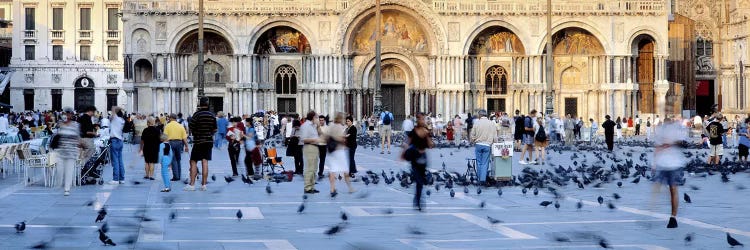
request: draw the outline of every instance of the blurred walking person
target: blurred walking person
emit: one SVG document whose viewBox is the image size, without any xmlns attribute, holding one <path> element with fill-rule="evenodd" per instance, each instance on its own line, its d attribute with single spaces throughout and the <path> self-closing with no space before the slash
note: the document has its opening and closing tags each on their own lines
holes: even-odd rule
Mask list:
<svg viewBox="0 0 750 250">
<path fill-rule="evenodd" d="M 71 187 L 75 180 L 73 179 L 76 161 L 79 157 L 81 145 L 79 124 L 73 120 L 74 113 L 73 109 L 69 107 L 64 107 L 61 123 L 58 123 L 58 142 L 53 149 L 57 156 L 58 162 L 59 162 L 56 176 L 58 185 L 63 187 L 64 191 L 64 196 L 69 196 Z"/>
<path fill-rule="evenodd" d="M 351 184 L 351 179 L 349 172 L 350 167 L 349 164 L 348 150 L 346 146 L 346 128 L 344 124 L 345 120 L 344 114 L 340 112 L 337 112 L 334 118 L 333 124 L 329 125 L 327 129 L 327 135 L 328 141 L 326 146 L 328 153 L 328 160 L 326 164 L 329 169 L 329 177 L 331 197 L 335 197 L 338 193 L 335 186 L 336 178 L 337 175 L 343 175 L 349 193 L 353 193 L 355 191 Z"/>
<path fill-rule="evenodd" d="M 422 195 L 423 187 L 426 181 L 426 177 L 425 175 L 428 164 L 426 150 L 433 147 L 433 143 L 430 137 L 430 132 L 427 128 L 424 114 L 419 111 L 416 115 L 416 125 L 410 136 L 408 137 L 406 147 L 402 154 L 401 159 L 411 162 L 412 179 L 416 184 L 416 190 L 413 202 L 415 209 L 422 211 L 423 209 Z"/>
<path fill-rule="evenodd" d="M 653 154 L 654 160 L 653 168 L 655 181 L 663 185 L 668 186 L 670 192 L 671 216 L 668 221 L 667 228 L 674 228 L 678 227 L 676 217 L 678 210 L 679 203 L 678 196 L 678 186 L 682 178 L 683 171 L 682 168 L 687 164 L 687 160 L 683 155 L 680 149 L 680 144 L 684 137 L 684 133 L 680 124 L 668 118 L 664 120 L 664 125 L 658 128 L 655 138 L 655 150 Z M 658 186 L 655 186 L 655 190 L 658 190 Z"/>
<path fill-rule="evenodd" d="M 198 173 L 197 168 L 197 164 L 200 160 L 202 167 L 202 176 L 201 180 L 202 184 L 200 190 L 205 192 L 207 189 L 207 180 L 209 175 L 208 163 L 212 158 L 212 147 L 214 142 L 213 137 L 217 130 L 217 121 L 215 115 L 209 111 L 209 99 L 203 96 L 199 101 L 198 111 L 192 115 L 192 121 L 190 125 L 190 129 L 193 136 L 193 147 L 190 156 L 190 184 L 184 187 L 184 191 L 195 191 L 195 181 Z"/>
</svg>

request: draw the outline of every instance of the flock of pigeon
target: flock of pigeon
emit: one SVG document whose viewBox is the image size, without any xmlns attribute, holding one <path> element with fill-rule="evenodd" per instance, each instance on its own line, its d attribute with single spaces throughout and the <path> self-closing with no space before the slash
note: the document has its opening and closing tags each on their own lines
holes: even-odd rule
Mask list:
<svg viewBox="0 0 750 250">
<path fill-rule="evenodd" d="M 504 188 L 517 186 L 524 196 L 530 191 L 535 197 L 546 190 L 555 199 L 542 201 L 539 206 L 547 207 L 552 205 L 558 210 L 561 206 L 559 200 L 565 197 L 562 190 L 572 191 L 589 187 L 597 188 L 611 184 L 620 187 L 629 183 L 636 186 L 642 179 L 651 180 L 649 153 L 653 151 L 646 142 L 631 141 L 620 144 L 623 157 L 619 157 L 615 154 L 605 153 L 603 145 L 580 144 L 573 146 L 553 145 L 548 148 L 548 159 L 557 154 L 559 158 L 565 152 L 572 152 L 568 166 L 558 164 L 541 167 L 527 167 L 523 169 L 508 182 L 491 182 L 484 186 L 479 185 L 475 175 L 448 170 L 444 164 L 441 170 L 432 170 L 427 174 L 425 193 L 429 197 L 433 191 L 447 190 L 450 197 L 455 197 L 457 188 L 467 194 L 471 191 L 468 187 L 474 187 L 477 194 L 481 194 L 485 188 L 497 188 L 497 195 L 502 197 Z M 732 174 L 745 172 L 747 167 L 737 163 L 736 159 L 729 159 L 717 167 L 708 168 L 705 163 L 706 153 L 692 153 L 688 150 L 683 154 L 692 161 L 685 167 L 686 172 L 693 173 L 699 177 L 720 174 L 722 182 L 729 182 Z M 367 171 L 358 178 L 365 185 L 379 185 L 381 181 L 386 185 L 397 185 L 404 189 L 409 189 L 414 183 L 409 172 L 405 171 L 382 170 L 379 172 Z M 602 248 L 610 248 L 609 242 L 603 236 L 578 232 L 561 235 L 553 235 L 552 240 L 559 242 L 569 242 L 573 239 L 593 239 Z M 97 213 L 95 223 L 103 223 L 97 230 L 98 238 L 104 246 L 114 246 L 118 244 L 108 236 L 109 226 L 106 220 L 107 212 L 106 207 L 102 207 Z M 349 216 L 342 212 L 340 217 L 342 221 L 323 231 L 330 238 L 349 227 Z M 143 207 L 132 217 L 137 221 L 124 225 L 129 226 L 141 227 L 141 222 L 153 220 L 145 216 L 146 211 Z M 727 232 L 726 240 L 731 247 L 743 245 Z M 303 199 L 296 212 L 302 214 L 306 210 L 308 197 L 304 194 Z M 45 241 L 30 247 L 36 249 L 50 248 L 50 241 Z M 17 233 L 23 233 L 26 228 L 26 221 L 17 223 L 15 227 Z M 269 196 L 273 194 L 270 183 L 274 181 L 278 184 L 281 180 L 269 180 L 264 189 Z M 426 234 L 415 227 L 408 227 L 408 233 L 416 235 Z M 242 175 L 240 180 L 247 185 L 255 184 L 252 178 Z M 134 244 L 137 240 L 137 235 L 129 236 L 122 244 Z M 691 233 L 685 236 L 684 240 L 687 245 L 694 240 L 695 235 Z M 502 220 L 487 216 L 487 221 L 491 224 L 503 223 Z M 163 201 L 171 206 L 175 199 L 175 196 L 166 196 Z M 356 193 L 356 198 L 362 199 L 370 195 L 365 191 Z M 682 199 L 687 203 L 692 203 L 691 197 L 685 192 Z M 176 211 L 172 211 L 169 215 L 170 223 L 177 218 Z M 611 198 L 606 205 L 609 209 L 617 209 Z M 224 181 L 228 184 L 236 181 L 233 177 L 225 176 Z M 239 222 L 243 217 L 242 211 L 238 210 L 235 215 Z M 600 205 L 604 205 L 605 199 L 601 195 L 596 199 Z M 612 198 L 618 200 L 623 198 L 619 193 L 613 193 Z M 576 202 L 576 209 L 583 208 L 583 202 Z M 393 209 L 385 209 L 384 214 L 393 214 Z M 483 208 L 487 204 L 483 201 L 478 205 Z M 215 182 L 217 178 L 213 174 L 210 179 Z M 689 186 L 694 190 L 699 190 L 697 186 Z M 681 186 L 687 180 L 683 176 Z M 94 202 L 90 201 L 86 206 L 92 206 Z M 574 152 L 597 152 L 592 154 Z M 686 149 L 692 147 L 685 144 Z M 220 188 L 213 192 L 221 192 Z"/>
</svg>

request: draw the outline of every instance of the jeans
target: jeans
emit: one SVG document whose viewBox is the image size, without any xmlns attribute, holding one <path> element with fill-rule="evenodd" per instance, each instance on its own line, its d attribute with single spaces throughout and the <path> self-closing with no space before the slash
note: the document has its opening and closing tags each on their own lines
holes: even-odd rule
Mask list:
<svg viewBox="0 0 750 250">
<path fill-rule="evenodd" d="M 172 171 L 172 179 L 178 180 L 181 179 L 181 156 L 183 152 L 184 144 L 183 146 L 183 141 L 177 140 L 170 140 L 169 143 L 170 146 L 173 154 L 173 158 L 171 163 Z"/>
<path fill-rule="evenodd" d="M 420 166 L 412 166 L 412 178 L 415 184 L 416 188 L 416 193 L 415 191 L 413 202 L 414 202 L 414 206 L 421 209 L 422 207 L 422 203 L 421 199 L 422 197 L 423 187 L 426 182 L 426 177 L 425 175 L 426 169 Z"/>
<path fill-rule="evenodd" d="M 122 158 L 123 141 L 113 137 L 110 141 L 110 149 L 111 163 L 113 167 L 113 181 L 124 181 L 124 166 Z"/>
<path fill-rule="evenodd" d="M 325 165 L 325 161 L 327 152 L 327 146 L 325 145 L 318 145 L 319 153 L 318 173 L 318 176 L 323 176 L 324 169 Z"/>
<path fill-rule="evenodd" d="M 475 154 L 477 165 L 477 177 L 480 182 L 485 182 L 487 175 L 489 166 L 490 156 L 490 146 L 476 144 L 475 147 Z"/>
<path fill-rule="evenodd" d="M 305 162 L 304 171 L 304 191 L 310 191 L 314 190 L 315 180 L 315 176 L 317 167 L 319 152 L 318 147 L 314 145 L 304 145 L 302 149 L 303 154 Z"/>
<path fill-rule="evenodd" d="M 223 144 L 226 139 L 225 140 L 226 133 L 216 133 L 214 141 L 214 148 L 220 148 Z"/>
<path fill-rule="evenodd" d="M 162 162 L 161 167 L 161 172 L 162 178 L 165 188 L 170 189 L 171 189 L 170 179 L 169 166 L 172 164 L 164 164 L 167 162 Z"/>
<path fill-rule="evenodd" d="M 723 146 L 724 148 L 728 148 L 728 143 L 726 134 L 723 134 L 722 137 Z"/>
</svg>

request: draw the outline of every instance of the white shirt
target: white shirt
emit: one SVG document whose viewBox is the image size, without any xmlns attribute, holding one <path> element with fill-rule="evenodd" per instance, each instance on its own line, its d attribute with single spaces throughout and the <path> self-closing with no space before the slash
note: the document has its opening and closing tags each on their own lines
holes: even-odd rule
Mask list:
<svg viewBox="0 0 750 250">
<path fill-rule="evenodd" d="M 124 119 L 117 116 L 114 116 L 111 121 L 109 125 L 110 138 L 117 138 L 121 140 L 124 140 L 123 133 L 124 123 L 125 123 Z"/>
<path fill-rule="evenodd" d="M 6 132 L 8 130 L 9 122 L 5 115 L 1 116 L 0 117 L 0 132 Z"/>
<path fill-rule="evenodd" d="M 286 124 L 285 137 L 290 137 L 292 136 L 293 128 L 293 123 L 292 121 L 288 121 Z"/>
<path fill-rule="evenodd" d="M 635 125 L 636 123 L 636 125 L 641 123 L 641 119 L 639 118 L 635 118 L 634 123 Z"/>
<path fill-rule="evenodd" d="M 657 132 L 654 139 L 656 146 L 664 144 L 672 145 L 666 148 L 654 153 L 654 163 L 658 171 L 659 170 L 674 170 L 685 166 L 688 161 L 684 156 L 678 146 L 672 144 L 676 143 L 684 139 L 685 134 L 679 123 L 675 123 L 669 124 L 657 128 Z"/>
<path fill-rule="evenodd" d="M 660 118 L 658 117 L 657 116 L 654 120 L 654 125 L 659 125 L 660 121 Z"/>
<path fill-rule="evenodd" d="M 109 127 L 110 125 L 110 120 L 108 118 L 104 117 L 103 117 L 101 121 L 101 126 L 104 127 Z"/>
<path fill-rule="evenodd" d="M 412 120 L 410 119 L 406 119 L 402 124 L 402 130 L 406 132 L 407 131 L 412 131 L 414 127 L 414 124 Z"/>
</svg>

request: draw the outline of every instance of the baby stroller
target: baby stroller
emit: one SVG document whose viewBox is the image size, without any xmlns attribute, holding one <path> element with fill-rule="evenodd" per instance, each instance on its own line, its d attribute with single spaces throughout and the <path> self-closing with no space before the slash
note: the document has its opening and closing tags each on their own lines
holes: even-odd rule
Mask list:
<svg viewBox="0 0 750 250">
<path fill-rule="evenodd" d="M 96 184 L 103 185 L 103 180 L 102 175 L 104 166 L 109 163 L 109 142 L 107 141 L 104 145 L 99 148 L 97 153 L 95 154 L 84 163 L 81 169 L 80 180 L 81 185 L 91 185 Z"/>
<path fill-rule="evenodd" d="M 282 181 L 289 182 L 293 180 L 293 171 L 286 171 L 283 165 L 282 157 L 278 157 L 277 150 L 276 148 L 268 148 L 262 151 L 264 159 L 263 163 L 261 167 L 261 173 L 266 180 L 280 182 Z"/>
</svg>

